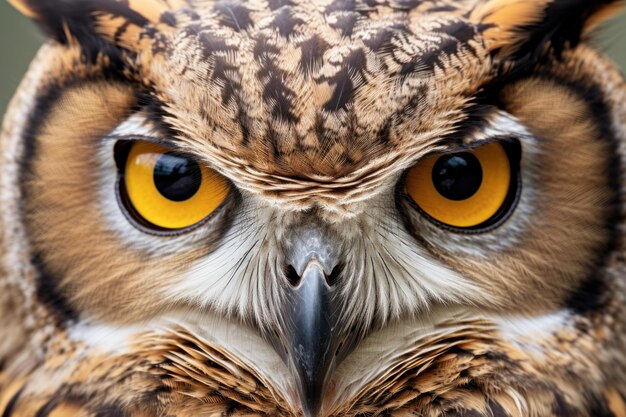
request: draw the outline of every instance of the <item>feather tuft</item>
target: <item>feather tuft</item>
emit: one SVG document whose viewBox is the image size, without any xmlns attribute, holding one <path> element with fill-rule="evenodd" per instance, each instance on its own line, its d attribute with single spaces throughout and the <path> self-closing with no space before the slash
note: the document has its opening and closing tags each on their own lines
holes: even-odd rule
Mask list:
<svg viewBox="0 0 626 417">
<path fill-rule="evenodd" d="M 536 56 L 552 49 L 558 56 L 566 48 L 576 46 L 584 36 L 599 24 L 613 16 L 621 10 L 625 2 L 614 0 L 598 0 L 594 1 L 582 0 L 490 0 L 477 8 L 471 13 L 470 20 L 483 29 L 483 35 L 488 48 L 495 55 L 501 58 L 520 58 L 526 56 Z"/>
</svg>

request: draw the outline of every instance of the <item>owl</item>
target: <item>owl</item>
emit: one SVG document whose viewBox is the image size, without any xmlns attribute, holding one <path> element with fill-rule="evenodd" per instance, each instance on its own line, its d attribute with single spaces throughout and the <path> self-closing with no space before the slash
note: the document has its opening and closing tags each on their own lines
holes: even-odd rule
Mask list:
<svg viewBox="0 0 626 417">
<path fill-rule="evenodd" d="M 626 417 L 626 210 L 626 84 L 617 67 L 592 45 L 597 26 L 619 11 L 620 1 L 604 0 L 9 0 L 20 12 L 37 23 L 50 38 L 34 60 L 5 117 L 0 140 L 0 416 L 5 417 L 301 417 Z"/>
</svg>

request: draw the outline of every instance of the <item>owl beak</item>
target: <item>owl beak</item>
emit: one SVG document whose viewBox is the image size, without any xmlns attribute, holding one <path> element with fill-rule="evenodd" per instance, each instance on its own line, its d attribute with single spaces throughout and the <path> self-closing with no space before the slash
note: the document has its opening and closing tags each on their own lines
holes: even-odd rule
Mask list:
<svg viewBox="0 0 626 417">
<path fill-rule="evenodd" d="M 337 311 L 333 304 L 333 290 L 321 265 L 314 262 L 306 267 L 297 285 L 291 289 L 291 297 L 288 308 L 285 312 L 284 339 L 282 352 L 286 353 L 284 359 L 297 382 L 298 390 L 304 414 L 308 417 L 315 417 L 319 415 L 328 381 L 337 364 L 337 352 L 340 342 L 336 325 Z"/>
</svg>

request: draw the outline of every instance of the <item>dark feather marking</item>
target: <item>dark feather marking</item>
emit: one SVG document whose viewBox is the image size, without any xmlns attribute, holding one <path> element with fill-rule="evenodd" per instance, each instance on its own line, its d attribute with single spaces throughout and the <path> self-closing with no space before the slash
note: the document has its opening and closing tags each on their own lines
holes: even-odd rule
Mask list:
<svg viewBox="0 0 626 417">
<path fill-rule="evenodd" d="M 442 65 L 442 59 L 447 58 L 454 55 L 459 52 L 461 47 L 461 43 L 457 40 L 452 38 L 446 38 L 448 39 L 443 39 L 439 45 L 439 50 L 434 51 L 431 53 L 424 54 L 421 59 L 421 64 L 427 68 L 432 71 L 436 65 Z"/>
<path fill-rule="evenodd" d="M 267 133 L 267 140 L 270 145 L 271 145 L 272 153 L 275 159 L 280 159 L 280 158 L 282 154 L 281 148 L 279 143 L 280 139 L 278 136 L 277 132 L 270 126 Z"/>
<path fill-rule="evenodd" d="M 24 217 L 29 216 L 24 203 L 29 197 L 29 190 L 28 185 L 31 181 L 33 175 L 32 164 L 36 157 L 38 148 L 37 143 L 37 136 L 41 127 L 44 123 L 54 105 L 67 87 L 53 83 L 47 87 L 47 91 L 41 94 L 33 111 L 30 116 L 23 136 L 24 152 L 20 160 L 20 182 L 24 198 L 21 202 L 20 214 Z M 36 295 L 40 302 L 49 307 L 57 326 L 64 328 L 67 323 L 76 320 L 78 316 L 77 312 L 69 306 L 69 302 L 60 292 L 57 287 L 60 280 L 47 270 L 41 254 L 33 254 L 31 261 L 37 271 L 36 286 Z M 22 222 L 28 226 L 29 222 L 24 218 Z"/>
<path fill-rule="evenodd" d="M 272 24 L 272 26 L 278 29 L 279 34 L 283 37 L 288 39 L 292 36 L 296 26 L 306 23 L 301 19 L 293 16 L 292 9 L 289 7 L 281 7 L 275 14 Z"/>
<path fill-rule="evenodd" d="M 624 220 L 619 208 L 623 205 L 621 186 L 624 176 L 621 165 L 619 147 L 619 140 L 613 128 L 611 111 L 599 86 L 588 82 L 583 83 L 560 79 L 552 76 L 551 80 L 567 87 L 580 96 L 583 102 L 587 103 L 596 123 L 596 127 L 600 132 L 599 137 L 609 145 L 609 163 L 606 176 L 608 180 L 610 189 L 614 192 L 611 200 L 608 204 L 609 212 L 606 217 L 605 225 L 609 238 L 606 246 L 596 249 L 597 256 L 591 256 L 590 259 L 597 259 L 596 265 L 592 267 L 588 278 L 582 282 L 580 286 L 573 291 L 567 301 L 566 306 L 578 314 L 583 315 L 600 311 L 605 305 L 609 298 L 607 282 L 608 277 L 603 274 L 610 261 L 612 254 L 616 253 L 620 239 L 620 232 L 617 225 L 623 224 Z"/>
<path fill-rule="evenodd" d="M 355 0 L 335 0 L 325 8 L 325 12 L 328 14 L 335 12 L 348 11 L 354 11 L 356 8 L 356 4 Z"/>
<path fill-rule="evenodd" d="M 336 21 L 329 26 L 339 31 L 343 37 L 349 37 L 352 35 L 355 26 L 361 16 L 359 13 L 353 12 L 344 12 L 340 13 L 335 13 L 333 17 Z"/>
<path fill-rule="evenodd" d="M 504 409 L 500 404 L 495 401 L 490 399 L 489 402 L 489 409 L 490 407 L 492 417 L 510 417 L 510 416 Z"/>
<path fill-rule="evenodd" d="M 35 417 L 47 417 L 56 410 L 59 406 L 66 405 L 87 405 L 87 399 L 79 395 L 56 393 L 44 406 L 37 411 Z M 120 405 L 114 404 L 99 404 L 98 407 L 95 411 L 94 417 L 125 417 L 129 415 Z"/>
<path fill-rule="evenodd" d="M 247 30 L 252 26 L 253 22 L 250 16 L 250 10 L 241 3 L 236 1 L 224 0 L 215 4 L 214 9 L 216 11 L 221 15 L 220 23 L 225 26 L 229 27 L 239 32 Z"/>
<path fill-rule="evenodd" d="M 436 31 L 447 34 L 454 38 L 462 44 L 465 44 L 476 37 L 477 33 L 475 27 L 466 23 L 462 21 L 454 21 L 442 27 Z"/>
<path fill-rule="evenodd" d="M 315 117 L 314 129 L 316 137 L 320 143 L 325 143 L 328 139 L 332 137 L 331 133 L 327 130 L 325 124 L 326 118 L 322 112 L 318 111 Z"/>
<path fill-rule="evenodd" d="M 589 411 L 589 415 L 595 417 L 617 417 L 609 408 L 607 403 L 600 399 L 594 396 L 590 401 L 589 407 L 590 407 Z"/>
<path fill-rule="evenodd" d="M 464 22 L 459 21 L 455 21 L 444 26 L 436 31 L 448 35 L 439 40 L 439 44 L 436 48 L 425 53 L 423 55 L 414 57 L 410 62 L 403 63 L 399 74 L 404 77 L 424 72 L 432 72 L 437 65 L 442 65 L 443 59 L 456 55 L 464 51 L 474 51 L 468 42 L 473 39 L 477 34 L 475 28 Z"/>
<path fill-rule="evenodd" d="M 236 93 L 241 91 L 241 85 L 236 76 L 238 73 L 238 67 L 229 61 L 228 57 L 222 56 L 216 56 L 214 59 L 214 63 L 211 76 L 212 80 L 217 82 L 221 86 L 222 104 L 226 106 L 230 103 Z"/>
<path fill-rule="evenodd" d="M 441 6 L 433 7 L 427 10 L 428 13 L 433 13 L 448 12 L 452 12 L 457 10 L 457 8 L 453 6 L 449 5 L 445 6 Z"/>
<path fill-rule="evenodd" d="M 161 102 L 158 98 L 154 97 L 149 91 L 136 92 L 136 107 L 134 110 L 137 112 L 143 111 L 146 115 L 147 120 L 152 123 L 159 132 L 162 133 L 166 141 L 174 141 L 179 133 L 169 124 L 165 120 L 169 114 L 166 109 L 165 103 Z"/>
<path fill-rule="evenodd" d="M 284 120 L 290 123 L 298 123 L 299 119 L 295 114 L 292 108 L 295 96 L 294 92 L 284 84 L 284 78 L 280 73 L 279 69 L 272 63 L 267 63 L 260 72 L 260 76 L 266 81 L 263 92 L 263 100 L 272 107 L 271 113 L 274 118 Z"/>
<path fill-rule="evenodd" d="M 201 25 L 192 25 L 186 29 L 186 35 L 191 37 L 196 36 L 202 46 L 203 54 L 205 59 L 209 59 L 211 57 L 217 52 L 235 52 L 236 48 L 227 44 L 224 38 L 207 31 L 202 31 Z"/>
<path fill-rule="evenodd" d="M 448 412 L 444 415 L 447 417 L 487 417 L 483 414 L 482 414 L 475 410 L 471 410 L 465 409 L 463 410 L 456 410 L 449 412 Z"/>
<path fill-rule="evenodd" d="M 554 415 L 560 417 L 568 417 L 575 416 L 579 414 L 565 399 L 562 394 L 555 390 L 554 393 L 554 402 L 552 408 Z M 597 417 L 596 415 L 592 417 Z"/>
<path fill-rule="evenodd" d="M 329 47 L 326 41 L 319 37 L 314 35 L 300 43 L 299 46 L 302 54 L 300 61 L 300 65 L 306 75 L 309 75 L 322 66 L 323 62 L 323 55 Z"/>
<path fill-rule="evenodd" d="M 177 23 L 176 15 L 173 13 L 168 11 L 164 13 L 163 13 L 160 19 L 160 22 L 165 24 L 171 27 L 176 27 Z"/>
<path fill-rule="evenodd" d="M 23 392 L 25 387 L 22 387 L 17 393 L 12 396 L 2 414 L 2 417 L 12 417 L 12 415 L 15 410 L 15 408 Z"/>
<path fill-rule="evenodd" d="M 427 95 L 428 91 L 428 86 L 422 85 L 415 89 L 413 96 L 409 98 L 409 99 L 402 109 L 393 116 L 395 124 L 397 126 L 417 116 L 418 115 L 425 96 Z"/>
<path fill-rule="evenodd" d="M 62 399 L 60 398 L 59 394 L 55 394 L 55 396 L 36 412 L 35 417 L 48 417 L 51 412 L 55 409 Z"/>
<path fill-rule="evenodd" d="M 588 312 L 598 311 L 604 307 L 609 299 L 609 295 L 607 292 L 607 286 L 603 279 L 599 279 L 595 274 L 593 274 L 585 279 L 570 295 L 566 304 L 568 308 L 578 314 L 585 314 Z"/>
<path fill-rule="evenodd" d="M 123 410 L 123 408 L 118 405 L 108 404 L 110 405 L 104 405 L 98 408 L 97 413 L 96 411 L 95 417 L 125 417 L 129 414 Z"/>
<path fill-rule="evenodd" d="M 381 7 L 387 7 L 395 11 L 408 13 L 423 4 L 425 0 L 362 0 L 365 4 L 374 9 Z"/>
<path fill-rule="evenodd" d="M 394 122 L 393 118 L 388 118 L 385 122 L 378 135 L 379 139 L 384 143 L 388 143 L 390 139 L 391 132 L 394 127 Z"/>
<path fill-rule="evenodd" d="M 68 41 L 64 28 L 64 22 L 66 22 L 73 34 L 80 40 L 88 36 L 93 36 L 94 32 L 94 12 L 106 12 L 116 16 L 122 17 L 131 23 L 142 27 L 148 24 L 148 20 L 122 2 L 111 2 L 83 1 L 79 2 L 66 0 L 53 1 L 42 1 L 30 0 L 26 2 L 39 18 L 39 22 L 47 33 L 64 44 Z"/>
<path fill-rule="evenodd" d="M 510 58 L 514 60 L 537 60 L 539 56 L 545 53 L 544 45 L 549 44 L 553 52 L 559 57 L 567 47 L 575 47 L 580 43 L 583 30 L 587 20 L 604 7 L 616 4 L 618 0 L 557 0 L 548 4 L 545 10 L 543 21 L 537 24 L 521 26 L 517 29 L 518 33 L 525 35 L 525 40 Z"/>
<path fill-rule="evenodd" d="M 198 12 L 190 8 L 184 8 L 179 11 L 181 14 L 187 16 L 190 21 L 197 21 L 201 20 L 201 17 L 198 13 Z"/>
<path fill-rule="evenodd" d="M 165 54 L 170 48 L 170 42 L 162 33 L 158 32 L 150 35 L 152 38 L 152 44 L 150 47 L 153 55 L 156 56 L 161 54 Z"/>
<path fill-rule="evenodd" d="M 261 63 L 261 67 L 258 73 L 259 79 L 263 81 L 264 86 L 263 93 L 263 101 L 271 107 L 271 113 L 274 118 L 291 123 L 298 123 L 299 119 L 293 112 L 293 105 L 296 95 L 284 82 L 287 77 L 275 63 L 274 58 L 279 55 L 279 49 L 266 38 L 257 39 L 253 52 L 255 56 Z"/>
<path fill-rule="evenodd" d="M 464 115 L 455 126 L 454 132 L 441 139 L 441 143 L 448 145 L 452 145 L 460 147 L 464 146 L 466 138 L 486 128 L 489 118 L 499 111 L 499 108 L 488 98 L 480 96 L 475 99 L 472 103 L 462 110 Z"/>
<path fill-rule="evenodd" d="M 234 97 L 236 97 L 241 90 L 241 85 L 237 76 L 239 72 L 239 68 L 230 61 L 228 53 L 236 51 L 235 47 L 227 45 L 224 38 L 207 31 L 202 31 L 199 25 L 193 25 L 193 29 L 189 32 L 192 37 L 194 32 L 201 32 L 197 37 L 202 46 L 203 54 L 205 60 L 213 62 L 210 78 L 221 87 L 222 104 L 226 106 L 230 104 Z"/>
<path fill-rule="evenodd" d="M 371 35 L 366 39 L 363 40 L 363 43 L 370 49 L 374 52 L 383 52 L 392 49 L 392 41 L 395 35 L 400 32 L 402 33 L 406 33 L 408 29 L 405 25 L 396 24 L 396 25 L 391 26 L 379 29 L 375 33 Z"/>
<path fill-rule="evenodd" d="M 118 27 L 115 33 L 114 38 L 114 43 L 118 43 L 122 37 L 131 25 L 132 24 L 128 21 Z"/>
<path fill-rule="evenodd" d="M 31 261 L 37 271 L 37 296 L 40 301 L 52 309 L 55 314 L 59 327 L 63 327 L 66 323 L 79 321 L 79 313 L 70 305 L 69 301 L 61 292 L 58 287 L 61 279 L 49 270 L 42 259 L 42 254 L 34 254 Z"/>
<path fill-rule="evenodd" d="M 100 77 L 92 77 L 84 79 L 67 80 L 63 86 L 53 82 L 39 95 L 36 106 L 31 113 L 22 139 L 24 146 L 24 152 L 20 159 L 20 178 L 19 182 L 22 186 L 22 191 L 24 198 L 21 202 L 20 214 L 25 217 L 29 215 L 28 211 L 24 204 L 29 198 L 30 191 L 28 186 L 31 182 L 33 174 L 32 165 L 37 155 L 38 148 L 37 137 L 41 129 L 55 104 L 64 92 L 73 87 L 79 87 L 85 83 L 92 83 L 95 79 L 119 82 L 124 82 L 123 75 L 115 68 L 104 68 Z M 36 296 L 42 304 L 48 307 L 57 327 L 64 328 L 68 323 L 78 320 L 79 314 L 70 304 L 68 299 L 62 294 L 58 287 L 60 280 L 53 272 L 48 269 L 43 253 L 34 252 L 31 261 L 37 272 L 36 285 Z M 29 224 L 24 217 L 22 224 Z M 27 229 L 30 241 L 31 231 Z"/>
<path fill-rule="evenodd" d="M 335 85 L 335 89 L 331 98 L 328 102 L 324 104 L 324 110 L 331 112 L 335 112 L 341 110 L 346 110 L 354 97 L 355 91 L 355 86 L 352 78 L 363 71 L 366 65 L 366 57 L 363 50 L 353 50 L 342 62 L 342 67 L 337 74 L 327 79 L 328 82 Z"/>
<path fill-rule="evenodd" d="M 250 142 L 250 125 L 251 125 L 249 117 L 245 107 L 245 101 L 238 96 L 237 101 L 238 110 L 237 117 L 239 124 L 241 128 L 242 138 L 242 145 L 247 146 Z"/>
<path fill-rule="evenodd" d="M 285 6 L 290 7 L 294 5 L 292 0 L 269 0 L 269 6 L 272 11 L 273 11 Z"/>
<path fill-rule="evenodd" d="M 146 393 L 142 396 L 144 397 L 143 402 L 147 405 L 156 406 L 160 403 L 160 399 L 163 395 L 163 397 L 168 398 L 173 393 L 173 388 L 164 385 L 160 385 L 160 386 Z"/>
<path fill-rule="evenodd" d="M 396 0 L 394 3 L 395 8 L 398 10 L 406 11 L 407 12 L 412 10 L 418 7 L 425 2 L 423 1 L 425 0 Z"/>
</svg>

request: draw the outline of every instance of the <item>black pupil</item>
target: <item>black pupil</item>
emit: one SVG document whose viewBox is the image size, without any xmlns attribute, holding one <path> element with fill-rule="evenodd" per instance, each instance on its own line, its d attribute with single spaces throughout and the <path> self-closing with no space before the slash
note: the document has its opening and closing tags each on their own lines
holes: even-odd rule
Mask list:
<svg viewBox="0 0 626 417">
<path fill-rule="evenodd" d="M 465 200 L 473 196 L 479 189 L 482 183 L 483 175 L 482 168 L 480 163 L 476 156 L 470 153 L 460 153 L 456 154 L 443 156 L 435 163 L 432 174 L 433 183 L 438 192 L 444 197 L 450 200 L 457 201 Z"/>
<path fill-rule="evenodd" d="M 188 200 L 194 196 L 198 191 L 200 187 L 202 179 L 202 175 L 199 165 L 194 161 L 179 155 L 168 153 L 160 157 L 155 166 L 153 176 L 156 187 L 161 194 L 166 198 L 176 202 L 180 202 Z"/>
</svg>

